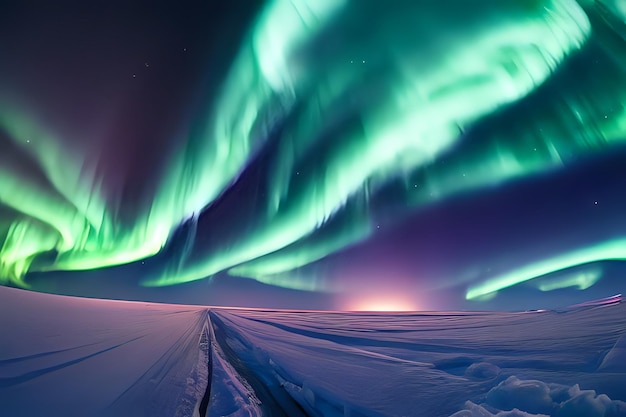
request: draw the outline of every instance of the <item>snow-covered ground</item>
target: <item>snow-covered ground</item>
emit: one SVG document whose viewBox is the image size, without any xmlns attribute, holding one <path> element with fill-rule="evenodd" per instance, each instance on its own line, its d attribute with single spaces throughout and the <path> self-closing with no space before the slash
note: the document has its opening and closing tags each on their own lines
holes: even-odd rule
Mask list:
<svg viewBox="0 0 626 417">
<path fill-rule="evenodd" d="M 626 416 L 626 304 L 584 305 L 558 312 L 540 311 L 509 313 L 360 313 L 308 312 L 213 308 L 81 299 L 41 294 L 0 287 L 0 416 L 191 416 L 206 412 L 208 416 L 481 416 Z"/>
<path fill-rule="evenodd" d="M 199 397 L 203 395 L 208 373 L 205 362 L 199 367 L 201 333 L 207 317 L 206 309 L 195 307 L 84 299 L 35 293 L 0 286 L 0 417 L 35 416 L 182 416 L 191 415 Z"/>
</svg>

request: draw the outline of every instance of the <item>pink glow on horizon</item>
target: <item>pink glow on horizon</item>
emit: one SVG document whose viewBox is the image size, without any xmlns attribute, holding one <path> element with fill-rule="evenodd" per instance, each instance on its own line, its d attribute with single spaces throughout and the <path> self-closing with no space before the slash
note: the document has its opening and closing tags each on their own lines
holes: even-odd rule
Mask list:
<svg viewBox="0 0 626 417">
<path fill-rule="evenodd" d="M 346 299 L 342 304 L 341 309 L 347 311 L 360 311 L 383 312 L 395 312 L 418 311 L 425 309 L 415 298 L 405 292 L 381 292 L 362 294 L 357 293 L 350 295 L 346 295 Z"/>
</svg>

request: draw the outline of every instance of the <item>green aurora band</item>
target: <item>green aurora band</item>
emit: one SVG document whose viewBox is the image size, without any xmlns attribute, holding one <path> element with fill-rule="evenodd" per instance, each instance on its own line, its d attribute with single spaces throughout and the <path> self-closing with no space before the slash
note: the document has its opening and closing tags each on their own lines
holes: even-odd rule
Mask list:
<svg viewBox="0 0 626 417">
<path fill-rule="evenodd" d="M 469 300 L 478 298 L 496 292 L 500 290 L 526 281 L 556 272 L 566 270 L 578 266 L 601 261 L 616 260 L 621 261 L 626 260 L 626 238 L 605 242 L 589 247 L 580 249 L 538 262 L 530 264 L 506 274 L 492 278 L 483 283 L 470 287 L 467 292 L 466 297 Z"/>
<path fill-rule="evenodd" d="M 561 276 L 551 279 L 543 279 L 538 283 L 537 288 L 541 291 L 551 291 L 564 288 L 575 287 L 580 290 L 584 290 L 594 285 L 602 276 L 602 269 L 598 267 Z"/>
<path fill-rule="evenodd" d="M 458 125 L 471 123 L 501 107 L 525 96 L 545 80 L 568 53 L 582 46 L 590 30 L 586 14 L 573 2 L 510 2 L 496 9 L 489 1 L 477 1 L 469 13 L 460 16 L 448 13 L 450 4 L 427 8 L 432 13 L 423 13 L 424 8 L 411 1 L 393 9 L 376 2 L 346 5 L 318 36 L 312 35 L 294 51 L 282 51 L 278 67 L 269 72 L 273 81 L 280 72 L 280 87 L 288 86 L 287 93 L 303 103 L 289 114 L 281 138 L 275 170 L 270 176 L 269 205 L 262 214 L 263 221 L 241 236 L 183 268 L 168 269 L 160 276 L 147 281 L 146 285 L 169 285 L 210 276 L 235 265 L 245 264 L 230 272 L 244 271 L 258 279 L 256 271 L 245 263 L 269 254 L 268 260 L 285 258 L 281 251 L 318 229 L 343 208 L 347 201 L 366 187 L 366 193 L 375 192 L 376 187 L 431 162 L 439 155 L 452 149 L 459 138 Z M 300 172 L 296 169 L 313 146 L 326 139 L 325 153 L 318 154 L 314 167 Z M 283 2 L 273 2 L 261 22 L 280 22 L 283 18 Z M 261 24 L 252 34 L 249 43 L 255 46 L 264 28 Z M 376 21 L 379 29 L 373 33 L 363 22 Z M 324 40 L 332 38 L 335 48 L 322 48 Z M 458 28 L 441 37 L 439 27 Z M 246 63 L 247 69 L 259 66 L 263 59 Z M 306 77 L 291 68 L 307 68 Z M 276 45 L 264 45 L 263 50 L 276 51 Z M 516 45 L 520 37 L 527 39 L 528 44 Z M 429 43 L 416 43 L 412 39 L 429 39 Z M 358 96 L 346 105 L 346 95 Z M 296 33 L 308 28 L 304 21 Z M 379 52 L 374 55 L 368 52 L 373 49 Z M 294 38 L 286 32 L 283 37 Z M 359 8 L 358 14 L 350 6 Z M 293 171 L 300 173 L 293 179 Z"/>
<path fill-rule="evenodd" d="M 407 0 L 393 7 L 374 0 L 274 0 L 265 6 L 245 39 L 216 99 L 191 129 L 169 161 L 148 204 L 130 210 L 122 199 L 106 192 L 102 179 L 85 149 L 63 150 L 53 128 L 13 103 L 0 102 L 0 127 L 14 143 L 16 151 L 0 155 L 0 282 L 26 287 L 25 275 L 32 271 L 97 269 L 136 261 L 160 253 L 180 224 L 211 205 L 235 181 L 280 125 L 276 151 L 266 177 L 267 197 L 232 219 L 233 229 L 209 250 L 190 245 L 160 272 L 143 280 L 146 286 L 172 285 L 206 278 L 223 271 L 274 285 L 310 290 L 331 289 L 330 284 L 289 272 L 367 238 L 372 230 L 367 210 L 378 190 L 395 181 L 404 184 L 402 202 L 411 211 L 456 194 L 501 185 L 507 181 L 559 169 L 590 153 L 598 153 L 626 141 L 626 32 L 621 2 L 556 0 L 473 1 L 470 9 L 464 0 L 451 0 L 429 5 Z M 469 288 L 466 299 L 474 299 L 554 271 L 604 259 L 623 259 L 616 240 L 549 259 Z M 572 74 L 586 64 L 591 54 L 601 62 L 593 68 L 596 75 L 565 86 Z M 479 144 L 462 132 L 493 120 L 505 120 L 481 136 Z M 536 91 L 554 91 L 549 100 L 532 101 Z M 441 156 L 446 155 L 447 165 L 433 164 Z"/>
</svg>

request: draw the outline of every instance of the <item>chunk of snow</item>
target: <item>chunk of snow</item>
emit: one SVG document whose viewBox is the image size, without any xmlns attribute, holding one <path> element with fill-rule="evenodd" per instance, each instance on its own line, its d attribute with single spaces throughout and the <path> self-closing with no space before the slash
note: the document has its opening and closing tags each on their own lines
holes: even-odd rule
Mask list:
<svg viewBox="0 0 626 417">
<path fill-rule="evenodd" d="M 476 404 L 470 401 L 465 402 L 465 408 L 451 415 L 450 417 L 532 417 L 546 416 L 567 417 L 626 417 L 626 403 L 618 400 L 612 400 L 605 394 L 597 395 L 595 390 L 581 390 L 578 384 L 570 387 L 557 384 L 549 384 L 536 380 L 521 380 L 515 376 L 511 376 L 492 389 L 487 394 L 485 404 Z"/>
<path fill-rule="evenodd" d="M 514 376 L 511 376 L 487 393 L 486 402 L 491 405 L 499 409 L 506 410 L 510 410 L 514 408 L 537 414 L 551 414 L 556 405 L 550 396 L 550 389 L 546 383 L 536 380 L 521 380 Z"/>
<path fill-rule="evenodd" d="M 475 404 L 468 400 L 465 405 L 465 409 L 457 412 L 449 417 L 549 417 L 548 415 L 538 414 L 532 414 L 528 413 L 515 409 L 508 411 L 499 411 L 495 414 L 489 411 L 484 407 L 480 405 Z"/>
</svg>

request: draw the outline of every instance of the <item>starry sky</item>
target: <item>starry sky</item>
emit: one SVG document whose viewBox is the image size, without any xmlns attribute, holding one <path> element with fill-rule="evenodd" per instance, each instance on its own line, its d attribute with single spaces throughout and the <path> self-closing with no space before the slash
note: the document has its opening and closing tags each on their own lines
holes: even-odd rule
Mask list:
<svg viewBox="0 0 626 417">
<path fill-rule="evenodd" d="M 94 297 L 232 306 L 357 310 L 525 309 L 556 307 L 608 296 L 625 291 L 626 216 L 626 8 L 621 0 L 449 0 L 438 2 L 407 0 L 266 0 L 151 2 L 91 2 L 66 6 L 44 2 L 8 1 L 0 4 L 0 284 L 46 292 Z"/>
</svg>

